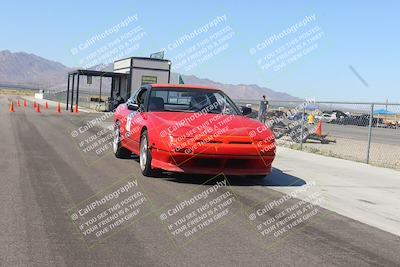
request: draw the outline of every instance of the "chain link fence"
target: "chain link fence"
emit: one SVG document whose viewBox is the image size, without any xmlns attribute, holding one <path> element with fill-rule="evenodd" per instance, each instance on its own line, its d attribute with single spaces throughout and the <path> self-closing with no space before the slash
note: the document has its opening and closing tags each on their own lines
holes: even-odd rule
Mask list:
<svg viewBox="0 0 400 267">
<path fill-rule="evenodd" d="M 367 163 L 378 166 L 400 169 L 400 104 L 388 103 L 362 103 L 340 102 L 296 101 L 269 101 L 266 123 L 275 133 L 277 144 L 283 146 L 323 155 Z M 260 101 L 250 100 L 235 100 L 239 106 L 251 106 L 254 111 L 252 117 L 260 120 L 258 113 Z"/>
<path fill-rule="evenodd" d="M 388 103 L 327 102 L 313 101 L 275 101 L 270 101 L 266 118 L 266 124 L 273 130 L 278 145 L 323 155 L 356 161 L 379 166 L 400 169 L 400 104 Z M 79 105 L 85 107 L 97 110 L 107 110 L 107 100 L 108 92 L 100 96 L 99 90 L 89 90 L 82 88 L 79 94 Z M 253 108 L 253 113 L 249 116 L 255 119 L 260 119 L 259 110 L 260 100 L 234 100 L 238 106 L 247 106 Z M 45 98 L 66 104 L 66 91 L 45 92 Z"/>
</svg>

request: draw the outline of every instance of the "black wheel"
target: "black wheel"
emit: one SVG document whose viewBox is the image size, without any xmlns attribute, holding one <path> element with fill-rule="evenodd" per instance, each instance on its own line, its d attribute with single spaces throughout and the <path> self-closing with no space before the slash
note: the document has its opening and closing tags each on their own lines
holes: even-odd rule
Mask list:
<svg viewBox="0 0 400 267">
<path fill-rule="evenodd" d="M 118 158 L 128 158 L 131 156 L 131 152 L 127 149 L 125 147 L 121 146 L 121 142 L 120 127 L 119 121 L 117 121 L 114 126 L 114 132 L 113 149 L 114 155 Z"/>
<path fill-rule="evenodd" d="M 141 135 L 140 146 L 139 156 L 139 160 L 141 171 L 144 176 L 150 176 L 153 172 L 151 168 L 151 163 L 152 159 L 149 147 L 149 142 L 147 132 L 148 131 L 144 130 Z"/>
</svg>

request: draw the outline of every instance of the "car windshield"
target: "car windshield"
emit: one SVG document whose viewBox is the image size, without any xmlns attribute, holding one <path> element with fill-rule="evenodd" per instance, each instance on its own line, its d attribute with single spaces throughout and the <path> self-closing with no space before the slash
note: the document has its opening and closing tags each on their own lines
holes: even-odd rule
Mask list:
<svg viewBox="0 0 400 267">
<path fill-rule="evenodd" d="M 158 111 L 181 112 L 197 112 L 219 114 L 224 114 L 239 115 L 240 113 L 238 109 L 229 97 L 220 91 L 193 89 L 169 88 L 155 88 L 151 90 L 148 111 Z"/>
</svg>

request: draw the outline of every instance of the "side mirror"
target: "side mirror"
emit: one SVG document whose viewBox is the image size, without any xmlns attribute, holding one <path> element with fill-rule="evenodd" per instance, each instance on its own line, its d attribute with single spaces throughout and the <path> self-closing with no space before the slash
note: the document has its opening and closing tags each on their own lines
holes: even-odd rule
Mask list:
<svg viewBox="0 0 400 267">
<path fill-rule="evenodd" d="M 240 107 L 242 108 L 242 115 L 248 115 L 252 113 L 252 109 L 248 107 L 244 106 Z"/>
<path fill-rule="evenodd" d="M 129 110 L 137 111 L 139 108 L 139 106 L 137 104 L 133 103 L 127 103 L 127 106 Z"/>
</svg>

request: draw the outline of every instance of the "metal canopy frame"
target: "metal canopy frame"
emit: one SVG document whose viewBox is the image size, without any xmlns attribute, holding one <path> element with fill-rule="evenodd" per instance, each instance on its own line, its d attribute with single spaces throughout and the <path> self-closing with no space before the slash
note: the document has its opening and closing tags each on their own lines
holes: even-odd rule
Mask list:
<svg viewBox="0 0 400 267">
<path fill-rule="evenodd" d="M 99 101 L 101 100 L 102 84 L 102 77 L 108 77 L 112 78 L 111 85 L 111 96 L 113 93 L 115 81 L 114 79 L 119 78 L 119 86 L 118 90 L 120 93 L 121 87 L 121 81 L 122 77 L 129 77 L 130 74 L 126 73 L 109 72 L 92 70 L 79 69 L 68 72 L 67 89 L 66 110 L 70 109 L 71 112 L 73 112 L 74 93 L 75 85 L 75 77 L 77 77 L 76 82 L 76 96 L 75 105 L 78 106 L 79 94 L 79 80 L 80 76 L 89 76 L 100 77 L 100 90 Z M 71 101 L 69 101 L 70 89 L 71 91 Z M 70 81 L 72 76 L 72 84 Z M 70 108 L 68 107 L 70 103 Z"/>
</svg>

